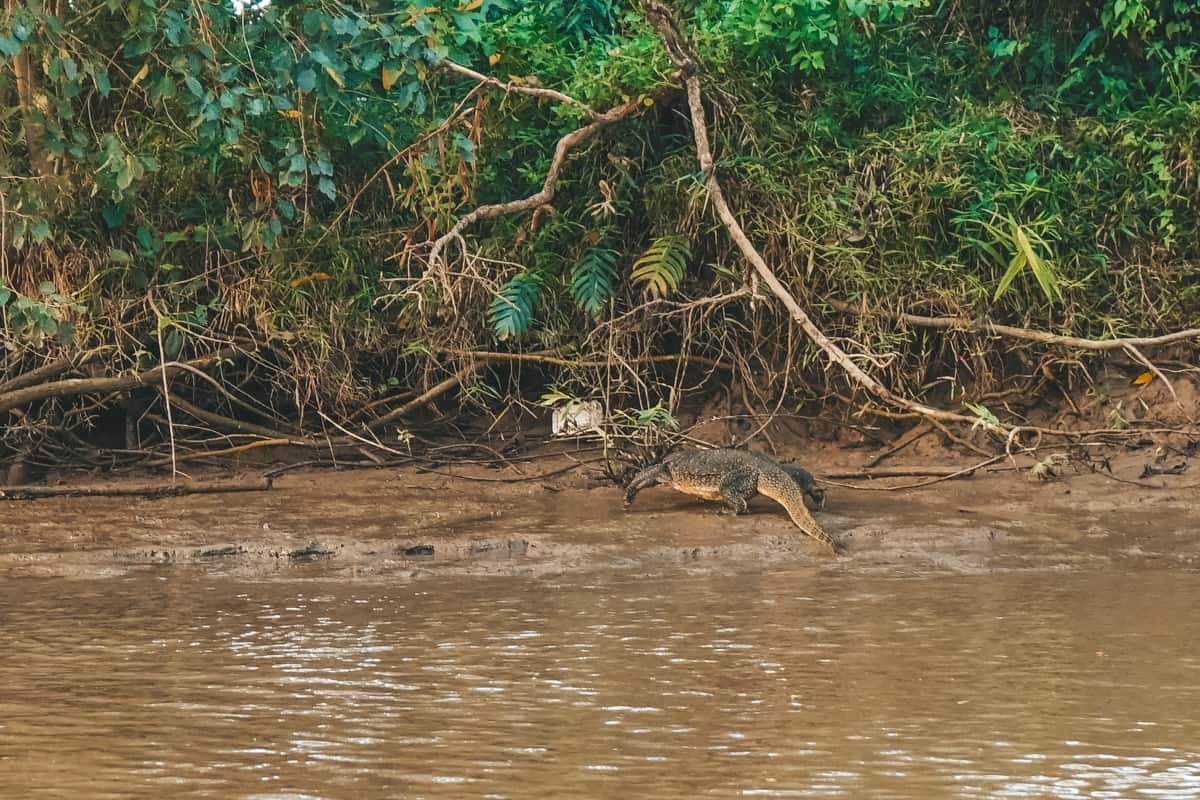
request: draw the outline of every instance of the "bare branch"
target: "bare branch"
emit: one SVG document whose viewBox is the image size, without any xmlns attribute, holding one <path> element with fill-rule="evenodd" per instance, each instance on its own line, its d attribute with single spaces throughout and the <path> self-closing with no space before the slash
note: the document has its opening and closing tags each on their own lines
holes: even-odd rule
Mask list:
<svg viewBox="0 0 1200 800">
<path fill-rule="evenodd" d="M 450 230 L 434 241 L 429 256 L 430 269 L 437 269 L 442 259 L 442 252 L 449 241 L 458 238 L 467 227 L 478 221 L 526 211 L 548 204 L 553 200 L 558 179 L 567 155 L 572 148 L 592 138 L 605 128 L 640 112 L 649 107 L 642 99 L 635 99 L 595 116 L 589 124 L 566 134 L 557 142 L 552 161 L 541 189 L 528 197 L 503 203 L 484 205 L 477 208 L 460 218 Z"/>
<path fill-rule="evenodd" d="M 880 315 L 918 327 L 946 330 L 983 333 L 1093 351 L 1122 350 L 1131 346 L 1136 348 L 1161 346 L 1182 341 L 1200 338 L 1200 328 L 1186 329 L 1155 337 L 1134 337 L 1096 340 L 1060 335 L 1037 330 L 998 324 L 987 320 L 978 321 L 960 317 L 934 317 L 883 311 L 878 311 Z M 866 312 L 851 304 L 836 300 L 827 300 L 830 306 L 840 311 L 860 315 Z"/>
<path fill-rule="evenodd" d="M 484 85 L 493 86 L 502 89 L 507 93 L 517 93 L 550 99 L 579 108 L 591 118 L 596 116 L 595 112 L 584 103 L 556 90 L 520 85 L 513 82 L 505 82 L 485 75 L 448 59 L 443 59 L 438 62 L 438 66 L 473 79 Z"/>
</svg>

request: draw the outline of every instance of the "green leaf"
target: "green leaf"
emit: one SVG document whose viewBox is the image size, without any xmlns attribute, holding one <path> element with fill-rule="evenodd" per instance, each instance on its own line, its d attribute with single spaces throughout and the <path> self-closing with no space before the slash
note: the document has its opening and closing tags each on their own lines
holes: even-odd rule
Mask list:
<svg viewBox="0 0 1200 800">
<path fill-rule="evenodd" d="M 70 344 L 74 341 L 75 329 L 73 323 L 67 320 L 58 321 L 57 331 L 57 335 L 60 341 L 65 344 Z"/>
<path fill-rule="evenodd" d="M 299 72 L 296 79 L 296 84 L 302 93 L 309 93 L 315 88 L 316 82 L 316 74 L 312 69 L 306 68 Z"/>
<path fill-rule="evenodd" d="M 112 89 L 109 77 L 107 71 L 103 69 L 98 69 L 93 75 L 93 81 L 97 90 L 101 96 L 107 98 Z"/>
<path fill-rule="evenodd" d="M 110 261 L 121 264 L 128 264 L 132 263 L 132 256 L 126 251 L 122 249 L 115 248 L 110 249 L 109 256 Z"/>
<path fill-rule="evenodd" d="M 7 304 L 9 300 L 13 297 L 13 292 L 10 290 L 0 285 L 0 306 Z"/>
<path fill-rule="evenodd" d="M 671 235 L 655 239 L 640 258 L 634 263 L 631 277 L 634 282 L 643 284 L 654 298 L 662 298 L 677 290 L 683 279 L 687 262 L 691 258 L 690 245 L 685 236 Z"/>
<path fill-rule="evenodd" d="M 7 36 L 0 36 L 0 53 L 9 57 L 15 57 L 21 52 L 21 46 L 14 38 Z"/>
<path fill-rule="evenodd" d="M 34 222 L 30 228 L 30 234 L 35 242 L 42 242 L 50 238 L 51 232 L 49 224 L 46 220 L 40 220 Z"/>
<path fill-rule="evenodd" d="M 1022 270 L 1026 264 L 1026 259 L 1023 253 L 1018 252 L 1011 260 L 1006 271 L 1002 277 L 993 297 L 993 302 L 997 301 L 1005 294 L 1012 283 Z"/>
<path fill-rule="evenodd" d="M 182 349 L 185 339 L 183 332 L 177 327 L 173 327 L 164 338 L 163 346 L 165 358 L 172 360 L 176 358 Z"/>
<path fill-rule="evenodd" d="M 570 289 L 572 296 L 580 308 L 593 317 L 599 317 L 612 294 L 615 280 L 615 265 L 618 255 L 615 250 L 593 247 L 586 251 L 572 271 L 570 282 Z"/>
<path fill-rule="evenodd" d="M 541 291 L 541 284 L 537 277 L 526 272 L 516 275 L 507 282 L 493 300 L 488 315 L 489 322 L 497 336 L 501 340 L 516 338 L 523 334 L 532 322 L 533 312 Z"/>
</svg>

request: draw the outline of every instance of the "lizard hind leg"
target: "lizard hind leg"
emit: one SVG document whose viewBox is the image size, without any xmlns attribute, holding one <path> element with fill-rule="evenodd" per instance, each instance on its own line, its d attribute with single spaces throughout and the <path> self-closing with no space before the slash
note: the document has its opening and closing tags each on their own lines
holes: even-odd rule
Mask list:
<svg viewBox="0 0 1200 800">
<path fill-rule="evenodd" d="M 735 515 L 745 514 L 748 508 L 747 502 L 757 494 L 757 476 L 755 472 L 750 470 L 738 470 L 727 475 L 720 481 L 719 490 L 722 499 Z"/>
<path fill-rule="evenodd" d="M 636 473 L 627 486 L 624 497 L 623 506 L 626 510 L 630 507 L 639 491 L 654 485 L 666 474 L 667 469 L 665 465 L 660 463 L 648 467 Z"/>
</svg>

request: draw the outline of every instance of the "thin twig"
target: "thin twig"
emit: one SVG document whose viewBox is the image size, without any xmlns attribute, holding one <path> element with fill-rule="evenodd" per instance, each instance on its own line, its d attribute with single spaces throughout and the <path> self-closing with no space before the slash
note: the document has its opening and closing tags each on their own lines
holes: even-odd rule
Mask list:
<svg viewBox="0 0 1200 800">
<path fill-rule="evenodd" d="M 971 474 L 982 468 L 1006 458 L 1006 454 L 1001 454 L 966 468 L 933 478 L 929 480 L 915 483 L 884 487 L 847 484 L 819 477 L 820 482 L 854 490 L 869 491 L 896 491 L 923 487 Z"/>
<path fill-rule="evenodd" d="M 1187 340 L 1200 338 L 1200 328 L 1186 329 L 1155 337 L 1134 337 L 1097 340 L 1054 334 L 1042 331 L 999 324 L 986 320 L 979 321 L 960 317 L 933 317 L 879 310 L 878 314 L 913 326 L 937 329 L 984 333 L 1050 344 L 1095 351 L 1117 350 L 1132 347 L 1156 347 Z M 842 301 L 827 299 L 827 303 L 836 310 L 862 316 L 863 309 Z"/>
</svg>

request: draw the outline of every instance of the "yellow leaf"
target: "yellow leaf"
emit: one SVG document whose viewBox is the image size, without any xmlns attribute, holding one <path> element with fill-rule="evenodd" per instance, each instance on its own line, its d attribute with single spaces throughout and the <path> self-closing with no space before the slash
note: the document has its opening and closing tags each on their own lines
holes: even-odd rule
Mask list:
<svg viewBox="0 0 1200 800">
<path fill-rule="evenodd" d="M 293 279 L 289 282 L 290 288 L 298 288 L 316 281 L 323 281 L 329 279 L 329 274 L 322 272 L 312 272 L 314 273 Z"/>
<path fill-rule="evenodd" d="M 329 66 L 324 68 L 327 73 L 339 86 L 339 87 L 345 88 L 344 80 L 336 70 Z"/>
<path fill-rule="evenodd" d="M 146 62 L 135 75 L 130 84 L 130 89 L 139 84 L 142 80 L 146 78 L 149 73 L 149 62 Z"/>
<path fill-rule="evenodd" d="M 385 66 L 381 68 L 381 77 L 383 88 L 386 90 L 390 90 L 400 76 L 401 75 L 401 71 L 397 69 L 391 69 Z"/>
<path fill-rule="evenodd" d="M 297 109 L 291 109 L 289 110 L 279 110 L 277 113 L 281 116 L 288 119 L 301 119 L 301 111 Z"/>
<path fill-rule="evenodd" d="M 482 6 L 483 0 L 470 0 L 470 2 L 460 6 L 458 10 L 461 12 L 468 12 L 476 10 Z"/>
<path fill-rule="evenodd" d="M 500 51 L 495 53 L 491 54 L 488 58 L 489 65 L 493 66 L 497 64 L 501 59 L 501 55 Z"/>
<path fill-rule="evenodd" d="M 1154 376 L 1153 372 L 1143 372 L 1134 379 L 1133 385 L 1141 386 L 1147 384 L 1153 380 Z"/>
</svg>

